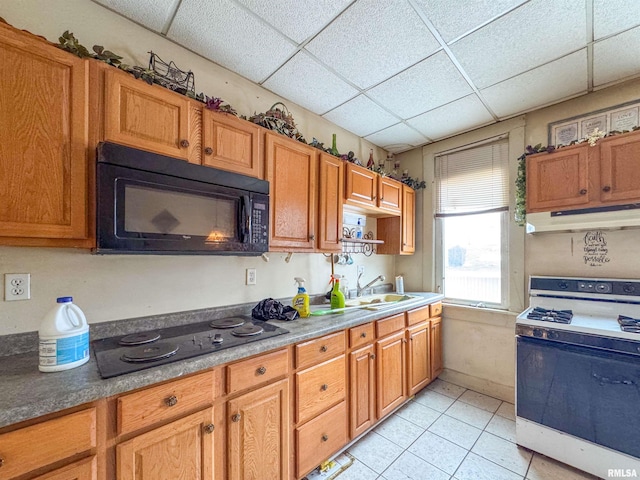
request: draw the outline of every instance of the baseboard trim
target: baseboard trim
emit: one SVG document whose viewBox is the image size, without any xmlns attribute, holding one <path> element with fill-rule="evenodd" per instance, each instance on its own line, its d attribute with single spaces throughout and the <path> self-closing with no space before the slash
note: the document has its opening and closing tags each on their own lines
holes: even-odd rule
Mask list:
<svg viewBox="0 0 640 480">
<path fill-rule="evenodd" d="M 460 372 L 445 368 L 438 378 L 451 383 L 503 400 L 511 403 L 515 403 L 515 390 L 514 386 L 510 386 L 499 384 L 490 380 L 473 376 Z"/>
</svg>

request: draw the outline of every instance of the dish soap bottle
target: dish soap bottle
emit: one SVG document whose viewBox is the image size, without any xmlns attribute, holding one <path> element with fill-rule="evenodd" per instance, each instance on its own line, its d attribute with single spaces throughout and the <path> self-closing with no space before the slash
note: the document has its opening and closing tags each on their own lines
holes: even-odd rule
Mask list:
<svg viewBox="0 0 640 480">
<path fill-rule="evenodd" d="M 293 278 L 298 285 L 298 292 L 294 297 L 292 301 L 292 305 L 294 309 L 298 311 L 300 317 L 310 317 L 309 296 L 304 288 L 304 284 L 305 280 L 300 277 Z"/>
<path fill-rule="evenodd" d="M 355 235 L 357 239 L 362 239 L 363 237 L 363 230 L 361 218 L 358 218 L 357 223 L 356 229 L 355 231 Z"/>
<path fill-rule="evenodd" d="M 332 309 L 345 308 L 345 299 L 344 295 L 340 289 L 340 280 L 341 276 L 337 274 L 334 274 L 333 279 L 334 282 L 333 287 L 331 294 L 331 298 L 330 303 Z"/>
</svg>

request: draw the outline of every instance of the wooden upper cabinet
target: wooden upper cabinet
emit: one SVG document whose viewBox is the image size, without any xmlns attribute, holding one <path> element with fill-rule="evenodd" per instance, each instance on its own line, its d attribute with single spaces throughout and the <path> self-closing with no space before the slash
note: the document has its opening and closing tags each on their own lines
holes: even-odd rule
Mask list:
<svg viewBox="0 0 640 480">
<path fill-rule="evenodd" d="M 604 138 L 599 142 L 600 150 L 600 198 L 603 203 L 626 203 L 637 202 L 640 198 L 640 132 Z"/>
<path fill-rule="evenodd" d="M 233 115 L 214 112 L 205 108 L 203 112 L 203 146 L 202 165 L 209 166 L 263 179 L 264 170 L 260 148 L 260 138 L 262 131 L 260 127 L 248 121 L 239 119 Z"/>
<path fill-rule="evenodd" d="M 582 208 L 599 195 L 590 186 L 590 149 L 594 148 L 585 143 L 579 145 L 563 148 L 551 153 L 545 153 L 528 156 L 526 160 L 527 192 L 527 212 L 535 212 L 557 210 L 569 208 Z"/>
<path fill-rule="evenodd" d="M 395 214 L 401 214 L 403 188 L 403 184 L 400 182 L 391 178 L 379 176 L 378 179 L 378 199 L 377 204 L 380 209 Z"/>
<path fill-rule="evenodd" d="M 334 156 L 322 153 L 319 157 L 318 220 L 318 235 L 317 250 L 325 252 L 342 252 L 342 247 L 343 200 L 344 168 L 345 162 Z"/>
<path fill-rule="evenodd" d="M 378 174 L 366 168 L 350 163 L 346 163 L 346 176 L 345 203 L 350 205 L 370 207 L 377 207 L 378 183 Z"/>
<path fill-rule="evenodd" d="M 189 161 L 191 139 L 191 127 L 193 120 L 190 116 L 191 102 L 188 98 L 157 85 L 151 85 L 115 68 L 106 66 L 104 80 L 105 87 L 104 104 L 104 140 L 122 144 Z"/>
<path fill-rule="evenodd" d="M 316 242 L 316 189 L 317 149 L 274 133 L 266 132 L 265 155 L 266 177 L 270 184 L 270 251 L 288 251 L 292 250 L 314 251 Z"/>
<path fill-rule="evenodd" d="M 28 33 L 0 23 L 0 57 L 3 67 L 0 74 L 0 243 L 18 245 L 67 246 L 88 247 L 88 179 L 87 160 L 88 138 L 88 62 L 61 50 Z"/>
<path fill-rule="evenodd" d="M 386 243 L 377 246 L 377 252 L 381 254 L 415 254 L 415 191 L 410 187 L 402 184 L 402 213 L 400 217 L 379 218 L 377 221 L 377 231 L 378 239 L 382 240 Z"/>
</svg>

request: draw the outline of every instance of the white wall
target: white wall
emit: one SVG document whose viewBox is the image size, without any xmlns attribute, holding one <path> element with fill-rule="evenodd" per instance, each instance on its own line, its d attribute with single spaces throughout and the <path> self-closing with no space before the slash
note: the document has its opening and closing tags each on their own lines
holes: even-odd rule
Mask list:
<svg viewBox="0 0 640 480">
<path fill-rule="evenodd" d="M 327 291 L 331 266 L 327 258 L 321 254 L 294 254 L 289 263 L 285 262 L 286 254 L 273 253 L 268 264 L 258 257 L 185 256 L 97 256 L 81 250 L 16 247 L 0 247 L 0 273 L 32 273 L 32 299 L 28 301 L 0 302 L 0 335 L 37 330 L 40 320 L 53 305 L 57 296 L 70 295 L 85 312 L 90 323 L 208 307 L 258 301 L 267 297 L 280 298 L 293 296 L 296 292 L 293 276 L 306 277 L 308 292 L 315 294 Z M 32 0 L 0 3 L 0 16 L 15 27 L 43 36 L 53 42 L 67 29 L 74 33 L 81 43 L 90 49 L 97 43 L 125 57 L 123 61 L 128 64 L 147 65 L 151 49 L 166 61 L 173 60 L 181 68 L 194 71 L 196 91 L 223 98 L 241 114 L 249 116 L 256 112 L 263 112 L 282 99 L 268 91 L 88 0 Z M 336 133 L 339 151 L 353 150 L 358 158 L 366 160 L 372 147 L 375 158 L 386 157 L 386 152 L 290 102 L 283 100 L 294 116 L 299 129 L 309 142 L 314 136 L 329 146 L 332 133 Z M 355 288 L 356 264 L 366 264 L 365 282 L 381 273 L 392 279 L 394 272 L 395 260 L 393 256 L 370 256 L 356 255 L 352 266 L 336 266 L 336 272 L 347 275 L 351 288 Z M 245 268 L 257 268 L 257 286 L 244 286 Z"/>
</svg>

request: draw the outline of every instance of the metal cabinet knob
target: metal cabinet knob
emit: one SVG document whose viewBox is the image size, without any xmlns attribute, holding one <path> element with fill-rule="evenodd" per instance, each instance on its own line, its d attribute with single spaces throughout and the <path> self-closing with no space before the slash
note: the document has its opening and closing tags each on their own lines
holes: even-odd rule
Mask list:
<svg viewBox="0 0 640 480">
<path fill-rule="evenodd" d="M 0 456 L 0 467 L 4 465 L 5 461 L 3 457 L 2 459 Z"/>
<path fill-rule="evenodd" d="M 587 193 L 587 189 L 582 189 L 579 191 L 580 195 L 586 195 Z"/>
<path fill-rule="evenodd" d="M 328 385 L 326 384 L 322 384 L 320 388 L 321 391 L 326 391 L 328 389 Z"/>
<path fill-rule="evenodd" d="M 183 140 L 180 141 L 180 146 L 183 148 L 188 148 L 190 144 L 188 140 L 183 139 Z"/>
<path fill-rule="evenodd" d="M 323 345 L 322 347 L 321 345 L 320 352 L 324 353 L 327 352 L 328 349 L 326 345 Z"/>
<path fill-rule="evenodd" d="M 239 422 L 241 418 L 241 415 L 237 413 L 231 417 L 231 420 L 234 422 Z"/>
<path fill-rule="evenodd" d="M 263 375 L 265 374 L 267 370 L 266 367 L 262 366 L 256 370 L 256 374 L 259 375 Z"/>
<path fill-rule="evenodd" d="M 322 441 L 324 442 L 328 441 L 329 437 L 327 436 L 329 435 L 323 434 L 321 438 Z"/>
<path fill-rule="evenodd" d="M 204 153 L 207 155 L 212 155 L 213 153 L 213 149 L 211 147 L 207 147 L 204 149 Z"/>
<path fill-rule="evenodd" d="M 164 400 L 165 404 L 169 407 L 175 406 L 178 402 L 177 396 L 171 395 Z"/>
<path fill-rule="evenodd" d="M 376 356 L 375 354 L 371 354 L 370 357 L 371 360 L 375 360 Z"/>
<path fill-rule="evenodd" d="M 311 241 L 315 240 L 315 236 L 316 235 L 313 234 L 309 235 L 309 240 L 311 240 Z"/>
<path fill-rule="evenodd" d="M 366 338 L 366 334 L 367 336 L 366 332 L 362 332 L 364 333 L 361 333 L 360 337 L 362 338 Z"/>
<path fill-rule="evenodd" d="M 213 433 L 215 426 L 214 428 L 214 424 L 208 424 L 204 426 L 203 429 L 205 433 L 209 434 Z"/>
<path fill-rule="evenodd" d="M 601 189 L 605 192 L 607 192 L 611 191 L 611 187 L 607 185 L 608 186 L 605 186 Z"/>
</svg>

